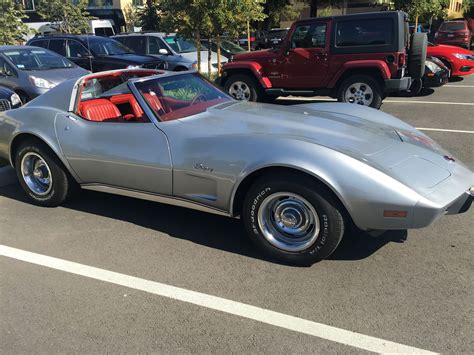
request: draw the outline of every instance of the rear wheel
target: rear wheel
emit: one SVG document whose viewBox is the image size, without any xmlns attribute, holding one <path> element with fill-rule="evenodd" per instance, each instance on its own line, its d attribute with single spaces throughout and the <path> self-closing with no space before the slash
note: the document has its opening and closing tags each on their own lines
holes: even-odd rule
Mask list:
<svg viewBox="0 0 474 355">
<path fill-rule="evenodd" d="M 39 205 L 51 207 L 57 206 L 63 203 L 69 197 L 76 187 L 76 183 L 66 170 L 61 162 L 51 150 L 43 143 L 36 140 L 29 140 L 20 144 L 17 150 L 15 158 L 15 167 L 20 184 L 33 202 Z"/>
<path fill-rule="evenodd" d="M 237 74 L 229 77 L 226 82 L 224 88 L 227 93 L 236 99 L 239 100 L 256 102 L 257 101 L 262 101 L 264 96 L 263 91 L 259 84 L 256 81 L 256 80 L 248 75 L 242 74 Z"/>
<path fill-rule="evenodd" d="M 344 234 L 344 221 L 337 202 L 327 190 L 316 184 L 310 179 L 303 178 L 299 176 L 288 175 L 275 178 L 271 177 L 263 177 L 254 184 L 245 198 L 242 217 L 249 236 L 258 247 L 267 254 L 280 261 L 287 263 L 301 265 L 310 265 L 326 258 L 336 249 Z"/>
<path fill-rule="evenodd" d="M 382 103 L 383 92 L 380 85 L 375 78 L 365 75 L 353 75 L 344 80 L 340 85 L 337 96 L 338 101 L 342 102 L 363 105 L 379 109 Z"/>
</svg>

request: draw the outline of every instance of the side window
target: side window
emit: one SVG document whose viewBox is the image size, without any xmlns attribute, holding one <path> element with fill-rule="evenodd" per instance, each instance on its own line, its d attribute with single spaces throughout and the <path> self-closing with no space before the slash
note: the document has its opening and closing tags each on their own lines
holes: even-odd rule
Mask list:
<svg viewBox="0 0 474 355">
<path fill-rule="evenodd" d="M 83 58 L 88 56 L 89 54 L 88 50 L 80 43 L 77 41 L 73 40 L 69 40 L 67 41 L 69 57 L 74 58 Z"/>
<path fill-rule="evenodd" d="M 296 28 L 293 34 L 291 41 L 291 48 L 324 48 L 326 44 L 326 29 L 327 25 L 324 23 L 318 23 L 320 24 L 301 25 Z"/>
<path fill-rule="evenodd" d="M 47 49 L 48 47 L 48 40 L 44 39 L 45 40 L 35 40 L 31 42 L 30 43 L 31 46 L 35 46 L 40 47 Z"/>
<path fill-rule="evenodd" d="M 336 39 L 335 43 L 336 47 L 368 46 L 373 45 L 383 45 L 392 44 L 393 40 L 393 30 L 392 32 L 393 25 L 391 19 L 367 19 L 369 20 L 360 21 L 352 20 L 339 22 L 336 26 Z"/>
<path fill-rule="evenodd" d="M 16 76 L 16 74 L 12 67 L 1 57 L 0 58 L 0 74 L 2 74 L 6 76 Z"/>
<path fill-rule="evenodd" d="M 149 54 L 159 54 L 159 50 L 162 49 L 168 50 L 164 44 L 159 38 L 155 37 L 149 37 L 148 40 L 149 40 L 148 44 L 149 48 Z"/>
<path fill-rule="evenodd" d="M 129 48 L 134 52 L 138 54 L 146 54 L 146 36 L 133 36 L 131 37 L 127 37 L 127 41 L 126 41 L 125 45 Z"/>
<path fill-rule="evenodd" d="M 51 39 L 49 43 L 49 50 L 51 50 L 63 56 L 66 56 L 66 40 L 56 39 Z"/>
</svg>

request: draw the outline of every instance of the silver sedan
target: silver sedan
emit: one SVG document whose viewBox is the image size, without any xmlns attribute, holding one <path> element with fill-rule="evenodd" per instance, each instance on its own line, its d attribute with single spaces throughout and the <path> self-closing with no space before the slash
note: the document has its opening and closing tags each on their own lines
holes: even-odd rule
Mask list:
<svg viewBox="0 0 474 355">
<path fill-rule="evenodd" d="M 0 157 L 8 159 L 17 172 L 21 185 L 34 203 L 45 206 L 59 206 L 79 188 L 129 196 L 187 207 L 241 219 L 254 242 L 269 255 L 283 262 L 308 265 L 328 257 L 336 248 L 344 235 L 355 228 L 370 232 L 426 227 L 445 214 L 455 214 L 467 211 L 473 199 L 474 174 L 456 158 L 427 136 L 394 117 L 367 107 L 337 103 L 306 104 L 289 107 L 236 101 L 193 72 L 172 73 L 136 69 L 91 74 L 59 85 L 21 108 L 0 114 Z"/>
</svg>

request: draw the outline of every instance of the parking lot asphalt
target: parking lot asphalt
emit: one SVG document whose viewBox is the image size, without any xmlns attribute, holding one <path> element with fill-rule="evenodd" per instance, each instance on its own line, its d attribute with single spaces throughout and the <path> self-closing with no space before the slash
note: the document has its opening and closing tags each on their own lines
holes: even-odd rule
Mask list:
<svg viewBox="0 0 474 355">
<path fill-rule="evenodd" d="M 387 233 L 377 238 L 360 235 L 347 237 L 331 258 L 308 268 L 286 266 L 267 260 L 249 242 L 239 221 L 175 207 L 123 197 L 84 191 L 74 200 L 62 207 L 51 209 L 31 205 L 17 184 L 0 188 L 0 245 L 61 259 L 48 267 L 38 265 L 34 258 L 26 262 L 10 256 L 0 256 L 1 289 L 0 300 L 1 323 L 0 352 L 5 353 L 40 352 L 176 352 L 351 353 L 367 352 L 356 342 L 358 335 L 369 335 L 377 346 L 379 339 L 435 352 L 452 353 L 474 353 L 474 303 L 474 213 L 445 217 L 427 229 Z M 438 89 L 431 94 L 416 98 L 390 97 L 381 109 L 419 128 L 462 131 L 424 131 L 474 170 L 474 107 L 466 104 L 474 103 L 474 76 Z M 80 270 L 84 265 L 118 273 L 120 280 L 133 276 L 140 279 L 137 286 L 152 281 L 156 291 L 124 286 L 120 282 L 102 281 L 85 271 L 86 276 L 64 270 L 62 260 L 78 263 Z M 235 314 L 245 309 L 246 304 L 297 318 L 277 327 L 269 320 L 258 321 Z M 235 301 L 235 310 L 223 312 L 198 303 L 210 300 L 215 305 L 222 302 L 209 296 Z M 178 287 L 176 297 L 159 295 L 163 292 L 157 283 Z M 186 290 L 197 291 L 201 296 L 194 302 L 179 300 Z M 331 330 L 319 324 L 354 332 L 354 338 L 336 332 L 335 339 L 330 336 Z M 313 321 L 307 326 L 319 330 L 314 337 L 298 327 L 305 321 Z M 281 104 L 296 104 L 298 100 L 279 99 Z M 411 103 L 424 101 L 436 103 Z"/>
</svg>

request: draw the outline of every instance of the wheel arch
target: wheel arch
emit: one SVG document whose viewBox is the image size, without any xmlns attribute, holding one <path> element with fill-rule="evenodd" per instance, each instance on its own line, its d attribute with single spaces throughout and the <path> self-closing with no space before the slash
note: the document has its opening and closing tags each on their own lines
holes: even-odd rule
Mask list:
<svg viewBox="0 0 474 355">
<path fill-rule="evenodd" d="M 346 70 L 337 80 L 332 87 L 335 91 L 339 90 L 341 84 L 348 78 L 355 75 L 366 75 L 371 77 L 375 79 L 383 90 L 384 86 L 384 82 L 385 78 L 379 69 L 372 67 L 368 67 L 366 68 L 361 68 L 359 69 L 355 68 Z"/>
<path fill-rule="evenodd" d="M 247 193 L 253 184 L 260 178 L 264 176 L 281 176 L 281 174 L 292 174 L 310 179 L 315 183 L 330 193 L 339 204 L 341 211 L 348 220 L 353 223 L 352 218 L 346 205 L 343 200 L 334 187 L 324 179 L 311 172 L 301 168 L 293 166 L 277 165 L 261 167 L 248 173 L 238 184 L 233 193 L 230 206 L 230 214 L 235 217 L 240 215 L 242 210 L 244 200 Z"/>
<path fill-rule="evenodd" d="M 264 76 L 263 71 L 263 67 L 259 63 L 253 62 L 232 62 L 225 65 L 224 70 L 224 75 L 221 81 L 221 85 L 224 86 L 226 82 L 232 75 L 241 74 L 248 75 L 255 79 L 259 83 L 263 89 L 267 89 L 272 87 L 271 82 L 268 77 Z"/>
</svg>

